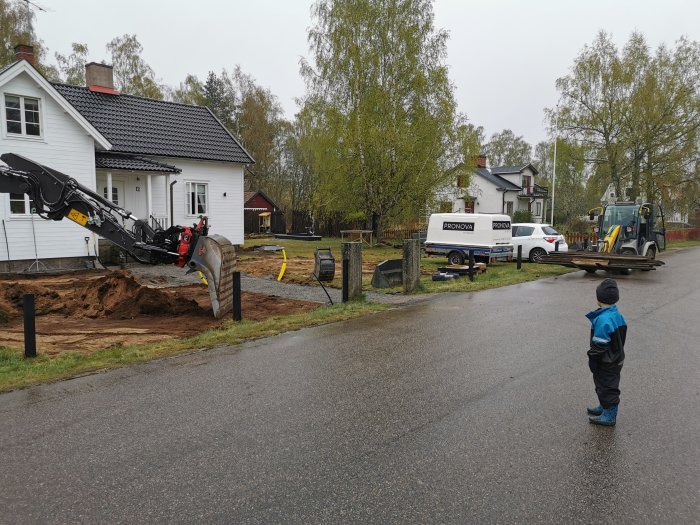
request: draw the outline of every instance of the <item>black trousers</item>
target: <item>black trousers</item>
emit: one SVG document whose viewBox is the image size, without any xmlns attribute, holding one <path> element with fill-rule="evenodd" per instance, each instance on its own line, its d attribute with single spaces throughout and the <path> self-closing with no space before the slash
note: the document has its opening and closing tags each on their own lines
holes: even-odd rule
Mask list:
<svg viewBox="0 0 700 525">
<path fill-rule="evenodd" d="M 614 363 L 603 363 L 597 358 L 589 358 L 589 367 L 593 375 L 593 379 L 596 393 L 598 397 L 600 404 L 603 408 L 608 408 L 612 405 L 617 405 L 620 401 L 620 392 L 619 387 L 622 364 Z"/>
</svg>

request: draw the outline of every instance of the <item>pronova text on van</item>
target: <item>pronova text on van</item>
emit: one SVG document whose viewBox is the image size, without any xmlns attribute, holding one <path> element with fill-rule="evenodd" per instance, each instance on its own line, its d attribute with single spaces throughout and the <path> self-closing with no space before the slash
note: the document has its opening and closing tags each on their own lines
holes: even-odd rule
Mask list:
<svg viewBox="0 0 700 525">
<path fill-rule="evenodd" d="M 469 252 L 473 251 L 474 256 L 477 261 L 490 262 L 497 260 L 502 261 L 511 261 L 513 256 L 511 221 L 510 216 L 502 214 L 439 213 L 430 215 L 425 244 L 425 253 L 430 255 L 447 257 L 450 264 L 463 264 L 468 260 Z"/>
</svg>

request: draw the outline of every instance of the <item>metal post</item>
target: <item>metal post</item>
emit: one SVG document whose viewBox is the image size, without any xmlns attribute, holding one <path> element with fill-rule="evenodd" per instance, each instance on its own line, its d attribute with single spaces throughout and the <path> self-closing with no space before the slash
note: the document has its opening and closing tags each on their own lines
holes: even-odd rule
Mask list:
<svg viewBox="0 0 700 525">
<path fill-rule="evenodd" d="M 522 266 L 522 245 L 519 245 L 517 249 L 517 270 L 521 270 Z"/>
<path fill-rule="evenodd" d="M 473 250 L 470 249 L 468 253 L 469 253 L 469 266 L 468 273 L 470 281 L 473 282 L 474 280 L 474 254 Z"/>
<path fill-rule="evenodd" d="M 242 321 L 241 296 L 241 275 L 239 271 L 233 271 L 233 317 L 234 321 Z"/>
<path fill-rule="evenodd" d="M 32 271 L 35 266 L 38 273 L 43 269 L 46 270 L 46 266 L 43 262 L 39 260 L 38 255 L 35 227 L 34 224 L 34 215 L 36 211 L 33 207 L 30 210 L 30 215 L 32 227 L 32 231 L 34 243 L 35 253 L 35 260 L 26 271 Z"/>
<path fill-rule="evenodd" d="M 35 319 L 35 296 L 32 294 L 24 294 L 23 299 L 24 328 L 25 358 L 32 358 L 36 357 L 36 342 Z"/>
</svg>

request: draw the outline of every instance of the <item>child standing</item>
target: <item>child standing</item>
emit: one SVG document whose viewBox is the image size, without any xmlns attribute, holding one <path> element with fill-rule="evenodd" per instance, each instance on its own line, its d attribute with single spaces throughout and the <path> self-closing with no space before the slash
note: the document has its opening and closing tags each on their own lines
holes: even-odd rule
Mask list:
<svg viewBox="0 0 700 525">
<path fill-rule="evenodd" d="M 599 308 L 585 315 L 592 323 L 590 340 L 589 359 L 589 367 L 593 375 L 595 390 L 599 400 L 599 405 L 595 407 L 588 407 L 589 421 L 595 424 L 609 426 L 615 426 L 620 392 L 619 388 L 620 374 L 625 357 L 624 349 L 627 327 L 625 320 L 618 310 L 616 304 L 619 299 L 619 291 L 615 280 L 607 278 L 596 289 L 596 295 Z"/>
</svg>

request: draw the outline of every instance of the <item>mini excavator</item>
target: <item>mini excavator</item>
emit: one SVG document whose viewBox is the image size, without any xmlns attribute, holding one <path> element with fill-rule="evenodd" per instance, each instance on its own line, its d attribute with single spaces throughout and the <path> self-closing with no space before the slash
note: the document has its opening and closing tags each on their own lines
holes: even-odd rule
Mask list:
<svg viewBox="0 0 700 525">
<path fill-rule="evenodd" d="M 124 209 L 79 183 L 72 177 L 13 153 L 4 153 L 0 158 L 8 167 L 0 166 L 0 193 L 28 194 L 37 215 L 48 220 L 61 220 L 66 218 L 113 242 L 139 262 L 149 264 L 167 263 L 188 268 L 188 272 L 200 272 L 205 276 L 214 314 L 217 320 L 233 310 L 233 272 L 235 264 L 235 249 L 229 240 L 220 235 L 209 235 L 208 217 L 201 216 L 198 224 L 191 226 L 171 226 L 167 229 L 153 228 Z M 133 221 L 133 225 L 130 230 L 122 226 L 125 220 Z"/>
</svg>

